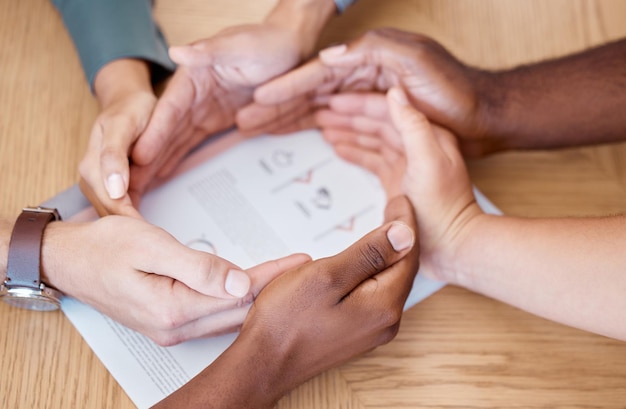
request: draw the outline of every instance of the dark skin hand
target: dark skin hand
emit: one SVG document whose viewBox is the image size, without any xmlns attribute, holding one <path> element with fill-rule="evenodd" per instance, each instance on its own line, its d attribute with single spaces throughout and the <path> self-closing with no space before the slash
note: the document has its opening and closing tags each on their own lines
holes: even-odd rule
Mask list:
<svg viewBox="0 0 626 409">
<path fill-rule="evenodd" d="M 275 280 L 260 293 L 245 321 L 238 339 L 215 362 L 179 390 L 155 406 L 155 408 L 271 408 L 286 393 L 308 379 L 330 368 L 334 367 L 393 339 L 398 331 L 404 303 L 409 293 L 419 265 L 419 248 L 416 237 L 417 225 L 412 206 L 406 197 L 398 196 L 389 202 L 386 211 L 386 224 L 372 232 L 343 252 L 335 256 L 314 261 L 291 270 Z"/>
<path fill-rule="evenodd" d="M 305 65 L 258 88 L 255 93 L 255 103 L 239 112 L 237 120 L 241 129 L 249 133 L 291 131 L 296 123 L 327 103 L 329 95 L 347 92 L 385 92 L 393 86 L 400 86 L 405 89 L 413 104 L 436 122 L 444 124 L 474 141 L 480 139 L 481 150 L 493 151 L 497 149 L 497 141 L 485 141 L 480 114 L 481 91 L 476 85 L 482 82 L 486 74 L 461 63 L 439 44 L 425 36 L 392 29 L 372 30 L 351 43 L 323 50 L 317 58 Z M 476 149 L 472 141 L 467 147 L 468 152 Z"/>
<path fill-rule="evenodd" d="M 392 29 L 372 30 L 353 42 L 322 51 L 317 59 L 258 88 L 255 92 L 255 103 L 239 112 L 237 120 L 240 128 L 250 133 L 292 131 L 319 106 L 325 106 L 330 95 L 347 92 L 384 92 L 394 86 L 402 87 L 413 105 L 433 122 L 450 130 L 459 137 L 461 151 L 465 156 L 474 157 L 509 149 L 544 149 L 623 140 L 626 130 L 626 77 L 626 40 L 618 41 L 569 56 L 507 70 L 490 72 L 471 67 L 459 61 L 439 44 L 425 36 Z"/>
</svg>

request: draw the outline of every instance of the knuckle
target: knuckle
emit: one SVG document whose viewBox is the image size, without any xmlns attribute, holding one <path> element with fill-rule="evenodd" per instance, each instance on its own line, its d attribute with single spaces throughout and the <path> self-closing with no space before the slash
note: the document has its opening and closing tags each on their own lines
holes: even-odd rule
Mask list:
<svg viewBox="0 0 626 409">
<path fill-rule="evenodd" d="M 103 146 L 100 154 L 101 160 L 126 160 L 127 156 L 123 150 L 119 146 L 108 144 Z"/>
<path fill-rule="evenodd" d="M 377 320 L 378 324 L 382 327 L 387 327 L 396 325 L 400 322 L 402 315 L 402 310 L 398 308 L 385 308 L 378 312 Z"/>
<path fill-rule="evenodd" d="M 225 278 L 226 272 L 222 267 L 216 263 L 213 257 L 205 256 L 203 257 L 198 257 L 197 261 L 194 262 L 194 266 L 193 270 L 189 272 L 191 280 L 199 284 L 209 284 L 212 280 L 214 278 L 222 274 Z"/>
<path fill-rule="evenodd" d="M 82 178 L 87 179 L 90 177 L 91 165 L 92 161 L 85 157 L 79 163 L 78 169 L 79 173 Z"/>
<path fill-rule="evenodd" d="M 383 270 L 386 266 L 386 261 L 385 254 L 378 244 L 366 243 L 360 250 L 361 259 L 374 271 L 378 271 Z"/>
<path fill-rule="evenodd" d="M 170 332 L 181 326 L 184 323 L 185 319 L 184 315 L 180 309 L 174 305 L 167 305 L 156 302 L 157 307 L 153 309 L 151 314 L 156 325 L 162 331 Z"/>
<path fill-rule="evenodd" d="M 399 321 L 398 323 L 397 323 L 386 328 L 382 330 L 378 339 L 378 345 L 382 345 L 386 344 L 390 342 L 395 338 L 398 333 L 400 325 Z"/>
<path fill-rule="evenodd" d="M 161 332 L 148 337 L 158 345 L 162 347 L 166 347 L 175 345 L 183 341 L 176 333 L 172 332 Z"/>
<path fill-rule="evenodd" d="M 330 266 L 332 265 L 325 263 L 315 263 L 310 266 L 317 266 L 316 271 L 317 270 L 313 276 L 316 277 L 316 282 L 319 287 L 320 291 L 324 291 L 329 289 L 335 288 L 342 283 L 341 275 L 336 273 L 335 269 Z"/>
<path fill-rule="evenodd" d="M 386 29 L 384 28 L 379 28 L 381 27 L 377 28 L 371 29 L 366 32 L 363 37 L 365 41 L 374 41 L 380 38 L 382 38 L 386 36 Z"/>
</svg>

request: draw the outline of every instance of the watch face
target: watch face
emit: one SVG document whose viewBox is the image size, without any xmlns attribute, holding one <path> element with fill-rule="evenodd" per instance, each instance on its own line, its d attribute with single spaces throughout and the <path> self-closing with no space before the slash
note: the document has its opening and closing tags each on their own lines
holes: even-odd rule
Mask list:
<svg viewBox="0 0 626 409">
<path fill-rule="evenodd" d="M 16 307 L 21 308 L 37 311 L 51 311 L 59 309 L 59 305 L 53 301 L 45 298 L 34 298 L 12 297 L 4 297 L 4 301 L 9 304 Z"/>
<path fill-rule="evenodd" d="M 8 304 L 17 307 L 37 311 L 53 311 L 59 309 L 60 305 L 60 300 L 53 296 L 48 295 L 42 291 L 25 288 L 18 288 L 8 289 L 4 288 L 1 294 L 2 300 Z"/>
</svg>

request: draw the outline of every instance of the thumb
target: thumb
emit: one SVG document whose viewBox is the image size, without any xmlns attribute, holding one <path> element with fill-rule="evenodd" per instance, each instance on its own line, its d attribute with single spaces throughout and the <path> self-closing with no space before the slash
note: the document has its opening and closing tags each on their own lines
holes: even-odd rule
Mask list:
<svg viewBox="0 0 626 409">
<path fill-rule="evenodd" d="M 368 57 L 367 50 L 364 52 L 360 52 L 359 48 L 351 47 L 350 48 L 345 44 L 341 44 L 324 49 L 319 52 L 319 59 L 325 64 L 331 66 L 355 66 L 364 65 L 367 63 Z"/>
<path fill-rule="evenodd" d="M 382 272 L 407 256 L 413 247 L 417 245 L 417 239 L 416 235 L 417 227 L 411 206 L 402 206 L 402 208 L 386 224 L 371 232 L 338 255 L 321 260 L 323 262 L 322 267 L 316 271 L 326 292 L 339 299 L 343 299 L 362 283 L 372 277 Z M 391 201 L 395 207 L 401 202 L 409 202 L 402 195 Z"/>
<path fill-rule="evenodd" d="M 148 259 L 145 271 L 167 276 L 183 283 L 190 288 L 200 293 L 210 296 L 225 299 L 242 298 L 250 292 L 251 280 L 248 274 L 235 265 L 217 256 L 189 248 L 185 246 L 163 230 L 152 230 L 151 237 L 152 245 L 150 249 L 151 255 Z"/>
<path fill-rule="evenodd" d="M 208 40 L 196 43 L 182 46 L 174 46 L 169 48 L 169 55 L 172 60 L 179 65 L 192 66 L 204 66 L 212 64 L 214 62 L 212 49 Z"/>
<path fill-rule="evenodd" d="M 405 150 L 408 166 L 410 167 L 418 161 L 424 161 L 434 157 L 439 157 L 441 149 L 434 136 L 432 126 L 425 115 L 416 110 L 409 102 L 406 95 L 402 89 L 395 87 L 390 89 L 387 94 L 387 98 L 390 114 L 394 125 L 401 135 Z"/>
</svg>

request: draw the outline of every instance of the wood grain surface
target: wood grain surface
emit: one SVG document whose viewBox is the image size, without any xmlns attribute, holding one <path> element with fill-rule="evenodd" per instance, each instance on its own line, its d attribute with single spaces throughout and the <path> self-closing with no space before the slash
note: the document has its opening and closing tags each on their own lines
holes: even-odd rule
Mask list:
<svg viewBox="0 0 626 409">
<path fill-rule="evenodd" d="M 457 288 L 448 287 L 407 312 L 396 340 L 347 364 L 323 374 L 292 392 L 278 404 L 282 408 L 626 408 L 626 344 L 552 323 L 506 305 Z M 44 0 L 0 0 L 0 218 L 14 219 L 24 205 L 37 204 L 77 182 L 77 164 L 84 151 L 98 108 L 88 89 L 69 36 L 51 3 Z M 466 62 L 486 68 L 506 67 L 565 54 L 626 36 L 626 0 L 364 0 L 330 23 L 321 40 L 322 46 L 347 40 L 373 27 L 390 26 L 421 32 L 433 37 Z M 0 310 L 0 408 L 133 408 L 132 403 L 62 313 L 31 313 L 1 305 Z M 505 213 L 529 217 L 615 214 L 626 212 L 626 144 L 552 152 L 506 153 L 469 163 L 473 181 Z M 181 44 L 210 35 L 230 25 L 261 20 L 274 0 L 158 0 L 155 12 L 171 44 Z"/>
</svg>

